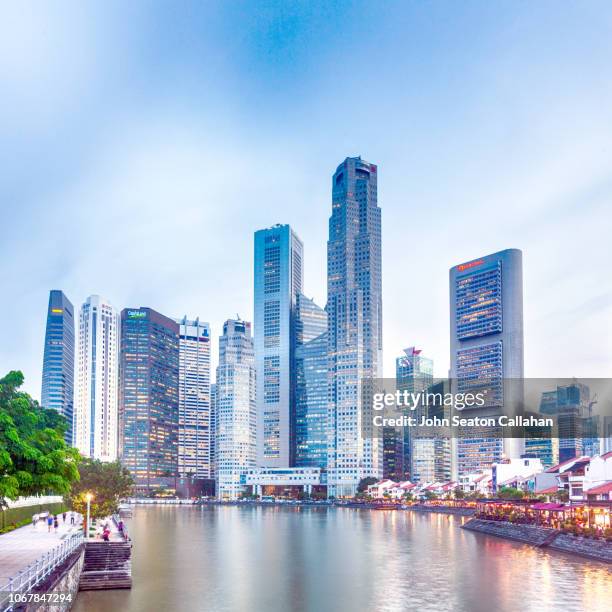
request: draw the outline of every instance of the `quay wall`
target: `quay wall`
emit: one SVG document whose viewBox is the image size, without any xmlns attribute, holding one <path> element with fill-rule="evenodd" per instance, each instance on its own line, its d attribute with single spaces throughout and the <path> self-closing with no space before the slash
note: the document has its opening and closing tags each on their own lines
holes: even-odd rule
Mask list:
<svg viewBox="0 0 612 612">
<path fill-rule="evenodd" d="M 544 547 L 612 564 L 612 542 L 587 538 L 577 537 L 548 528 L 529 525 L 519 525 L 501 521 L 493 521 L 473 518 L 460 527 L 464 529 L 521 542 L 538 547 Z"/>
</svg>

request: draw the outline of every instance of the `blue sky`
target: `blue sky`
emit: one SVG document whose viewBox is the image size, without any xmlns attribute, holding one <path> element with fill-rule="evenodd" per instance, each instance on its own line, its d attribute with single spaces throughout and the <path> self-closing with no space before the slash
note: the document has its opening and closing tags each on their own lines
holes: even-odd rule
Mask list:
<svg viewBox="0 0 612 612">
<path fill-rule="evenodd" d="M 435 360 L 436 374 L 444 375 L 448 366 L 448 267 L 506 247 L 524 250 L 526 374 L 530 376 L 609 376 L 612 371 L 612 285 L 610 241 L 612 222 L 612 36 L 612 7 L 607 2 L 360 2 L 76 3 L 4 3 L 0 10 L 0 181 L 1 231 L 0 370 L 23 369 L 28 390 L 39 397 L 45 315 L 49 288 L 62 288 L 77 306 L 91 293 L 103 294 L 118 307 L 147 305 L 171 316 L 194 315 L 209 320 L 217 337 L 223 320 L 234 315 L 252 318 L 252 233 L 277 222 L 290 223 L 305 242 L 306 293 L 324 305 L 327 225 L 331 207 L 331 174 L 344 156 L 357 154 L 379 165 L 379 202 L 382 209 L 385 373 L 392 375 L 395 355 L 414 344 Z"/>
</svg>

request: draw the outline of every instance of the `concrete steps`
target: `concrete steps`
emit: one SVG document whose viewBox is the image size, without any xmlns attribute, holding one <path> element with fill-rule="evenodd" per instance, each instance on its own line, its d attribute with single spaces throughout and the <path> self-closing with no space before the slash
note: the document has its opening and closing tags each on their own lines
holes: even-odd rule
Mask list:
<svg viewBox="0 0 612 612">
<path fill-rule="evenodd" d="M 85 551 L 84 564 L 79 585 L 79 590 L 91 590 L 122 589 L 131 588 L 132 584 L 131 569 L 131 544 L 127 542 L 104 542 L 97 541 L 85 543 Z"/>
</svg>

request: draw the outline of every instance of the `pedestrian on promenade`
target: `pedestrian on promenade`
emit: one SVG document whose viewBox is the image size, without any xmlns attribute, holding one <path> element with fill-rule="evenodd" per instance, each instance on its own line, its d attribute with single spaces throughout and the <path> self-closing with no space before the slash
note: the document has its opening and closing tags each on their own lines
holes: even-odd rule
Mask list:
<svg viewBox="0 0 612 612">
<path fill-rule="evenodd" d="M 32 517 L 32 524 L 35 529 L 38 521 L 39 516 L 38 515 L 38 514 L 34 514 Z"/>
<path fill-rule="evenodd" d="M 75 516 L 73 511 L 71 511 L 70 516 L 70 521 L 71 525 L 74 525 L 75 523 Z"/>
<path fill-rule="evenodd" d="M 64 511 L 62 515 L 63 519 L 63 523 L 67 522 L 66 521 L 66 512 Z"/>
<path fill-rule="evenodd" d="M 53 521 L 54 526 L 54 530 L 57 534 L 59 524 L 58 517 L 58 515 L 55 515 Z"/>
<path fill-rule="evenodd" d="M 48 532 L 49 532 L 50 534 L 53 523 L 53 516 L 49 513 L 47 517 Z"/>
</svg>

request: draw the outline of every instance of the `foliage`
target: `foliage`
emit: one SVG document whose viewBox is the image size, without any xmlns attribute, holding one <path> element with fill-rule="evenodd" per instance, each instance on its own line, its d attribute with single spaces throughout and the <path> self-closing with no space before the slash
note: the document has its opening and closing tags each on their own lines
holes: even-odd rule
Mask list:
<svg viewBox="0 0 612 612">
<path fill-rule="evenodd" d="M 423 494 L 424 499 L 427 500 L 433 500 L 438 498 L 438 495 L 434 492 L 430 490 L 426 490 Z"/>
<path fill-rule="evenodd" d="M 6 505 L 6 500 L 26 496 L 40 495 L 48 493 L 66 494 L 74 481 L 78 480 L 77 464 L 79 455 L 77 450 L 68 447 L 63 439 L 67 425 L 65 419 L 54 410 L 41 408 L 27 393 L 19 391 L 24 379 L 23 374 L 17 371 L 12 371 L 0 380 L 0 506 Z"/>
<path fill-rule="evenodd" d="M 130 495 L 134 482 L 128 470 L 118 461 L 105 463 L 100 461 L 82 457 L 78 467 L 80 479 L 72 488 L 65 502 L 76 511 L 82 514 L 86 514 L 86 495 L 90 492 L 93 496 L 91 502 L 91 515 L 92 519 L 105 517 L 117 512 L 120 500 Z"/>
<path fill-rule="evenodd" d="M 498 492 L 498 497 L 501 499 L 521 499 L 524 497 L 524 493 L 522 490 L 511 487 L 501 487 Z"/>
<path fill-rule="evenodd" d="M 358 485 L 358 492 L 362 492 L 360 493 L 366 492 L 369 486 L 374 484 L 379 481 L 376 478 L 372 477 L 367 477 L 361 479 Z"/>
<path fill-rule="evenodd" d="M 457 486 L 454 490 L 454 498 L 457 499 L 464 499 L 465 497 L 465 493 L 461 486 Z"/>
</svg>

